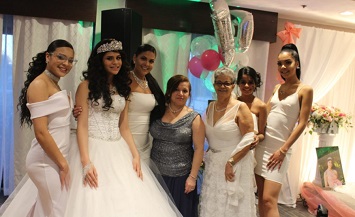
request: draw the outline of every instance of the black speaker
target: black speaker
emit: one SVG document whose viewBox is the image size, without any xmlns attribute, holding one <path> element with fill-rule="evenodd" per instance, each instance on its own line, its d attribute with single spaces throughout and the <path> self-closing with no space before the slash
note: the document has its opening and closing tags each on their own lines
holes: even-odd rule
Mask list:
<svg viewBox="0 0 355 217">
<path fill-rule="evenodd" d="M 319 204 L 317 210 L 317 215 L 315 216 L 320 217 L 328 217 L 328 211 L 327 209 L 324 205 L 320 204 Z"/>
<path fill-rule="evenodd" d="M 129 62 L 131 62 L 133 56 L 135 51 L 138 47 L 138 46 L 142 44 L 142 16 L 137 13 L 131 9 L 127 8 L 119 8 L 121 9 L 103 10 L 101 16 L 101 39 L 114 38 L 122 42 L 124 52 L 126 53 Z"/>
</svg>

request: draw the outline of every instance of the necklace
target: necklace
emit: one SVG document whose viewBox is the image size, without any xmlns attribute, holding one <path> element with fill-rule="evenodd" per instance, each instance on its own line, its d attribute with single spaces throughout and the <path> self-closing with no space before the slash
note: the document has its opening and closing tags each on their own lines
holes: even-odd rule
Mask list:
<svg viewBox="0 0 355 217">
<path fill-rule="evenodd" d="M 168 105 L 170 111 L 174 114 L 176 114 L 176 113 L 181 111 L 184 107 L 184 106 L 179 109 L 175 110 L 172 109 L 170 105 L 170 102 Z"/>
<path fill-rule="evenodd" d="M 57 82 L 61 79 L 49 71 L 47 70 L 44 71 L 44 72 L 52 81 Z"/>
<path fill-rule="evenodd" d="M 46 70 L 44 72 L 49 78 L 49 79 L 54 86 L 59 90 L 61 90 L 61 89 L 57 82 L 58 82 L 60 78 L 51 73 L 50 71 Z"/>
<path fill-rule="evenodd" d="M 145 77 L 145 75 L 143 80 L 139 78 L 135 75 L 134 71 L 132 71 L 132 74 L 135 80 L 142 89 L 148 89 L 148 83 Z"/>
<path fill-rule="evenodd" d="M 216 103 L 217 104 L 216 102 L 214 105 L 214 110 L 217 112 L 221 112 L 225 110 L 226 110 L 226 109 L 228 105 L 227 103 L 227 106 L 221 109 L 217 109 Z"/>
</svg>

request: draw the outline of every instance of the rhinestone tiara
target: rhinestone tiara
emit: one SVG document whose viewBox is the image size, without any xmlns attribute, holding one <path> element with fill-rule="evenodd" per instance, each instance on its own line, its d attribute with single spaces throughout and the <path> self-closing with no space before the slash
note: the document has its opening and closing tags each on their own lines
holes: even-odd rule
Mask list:
<svg viewBox="0 0 355 217">
<path fill-rule="evenodd" d="M 97 54 L 110 51 L 122 50 L 123 49 L 122 47 L 122 43 L 120 41 L 114 40 L 109 43 L 102 44 L 97 50 Z"/>
</svg>

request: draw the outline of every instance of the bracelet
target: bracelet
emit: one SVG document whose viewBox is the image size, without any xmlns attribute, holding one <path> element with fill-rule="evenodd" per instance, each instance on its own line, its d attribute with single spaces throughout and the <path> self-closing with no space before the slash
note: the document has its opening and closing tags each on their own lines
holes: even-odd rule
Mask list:
<svg viewBox="0 0 355 217">
<path fill-rule="evenodd" d="M 283 155 L 287 155 L 285 154 L 287 153 L 280 148 L 279 150 Z"/>
<path fill-rule="evenodd" d="M 83 179 L 85 179 L 86 176 L 88 171 L 89 171 L 92 165 L 92 163 L 90 162 L 84 166 L 82 170 Z"/>
<path fill-rule="evenodd" d="M 195 180 L 198 179 L 196 177 L 190 174 L 189 173 L 189 177 L 190 177 Z"/>
</svg>

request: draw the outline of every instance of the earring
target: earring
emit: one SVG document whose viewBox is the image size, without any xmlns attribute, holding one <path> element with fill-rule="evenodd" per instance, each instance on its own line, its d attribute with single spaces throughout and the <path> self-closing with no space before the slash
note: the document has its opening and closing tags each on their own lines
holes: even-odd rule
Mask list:
<svg viewBox="0 0 355 217">
<path fill-rule="evenodd" d="M 300 69 L 300 67 L 298 66 L 295 68 Z"/>
</svg>

